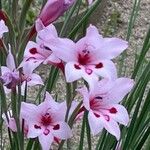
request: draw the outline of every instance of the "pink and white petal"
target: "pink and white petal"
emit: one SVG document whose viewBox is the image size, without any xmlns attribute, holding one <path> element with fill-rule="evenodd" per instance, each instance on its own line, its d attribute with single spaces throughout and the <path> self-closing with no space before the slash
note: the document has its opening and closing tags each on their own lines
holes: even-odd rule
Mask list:
<svg viewBox="0 0 150 150">
<path fill-rule="evenodd" d="M 43 63 L 44 64 L 57 63 L 61 63 L 61 61 L 58 57 L 57 58 L 53 52 Z"/>
<path fill-rule="evenodd" d="M 110 101 L 109 103 L 113 103 L 112 104 L 120 102 L 125 96 L 126 95 L 130 92 L 134 85 L 134 81 L 132 79 L 126 78 L 117 78 L 119 79 L 115 80 L 113 86 L 109 92 L 108 90 L 107 97 L 107 102 Z"/>
<path fill-rule="evenodd" d="M 103 39 L 100 49 L 99 53 L 102 57 L 103 55 L 103 59 L 112 59 L 116 57 L 126 49 L 127 49 L 128 45 L 128 42 L 124 40 L 117 38 L 103 38 Z"/>
<path fill-rule="evenodd" d="M 1 74 L 4 75 L 6 73 L 12 72 L 9 68 L 5 66 L 1 66 Z"/>
<path fill-rule="evenodd" d="M 122 105 L 116 104 L 112 104 L 114 105 L 106 106 L 107 109 L 109 109 L 107 113 L 109 113 L 109 116 L 114 120 L 120 123 L 121 124 L 122 124 L 126 126 L 127 126 L 127 125 L 129 121 L 129 116 L 127 110 Z"/>
<path fill-rule="evenodd" d="M 34 73 L 32 74 L 28 77 L 30 79 L 27 83 L 28 86 L 43 85 L 44 85 L 44 84 L 40 76 Z"/>
<path fill-rule="evenodd" d="M 8 28 L 5 24 L 4 20 L 0 20 L 0 40 L 2 38 L 4 33 L 7 32 L 8 32 Z"/>
<path fill-rule="evenodd" d="M 27 75 L 32 73 L 34 69 L 36 69 L 43 61 L 43 59 L 37 59 L 33 57 L 34 58 L 31 57 L 29 58 L 24 58 L 24 59 L 21 63 L 18 68 L 19 68 L 23 67 L 24 73 L 24 74 L 28 74 Z"/>
<path fill-rule="evenodd" d="M 43 24 L 41 19 L 39 17 L 35 22 L 36 31 L 38 32 L 44 28 L 45 26 Z"/>
<path fill-rule="evenodd" d="M 83 103 L 84 107 L 88 110 L 90 110 L 90 96 L 87 88 L 85 87 L 75 90 L 78 91 L 83 97 Z"/>
<path fill-rule="evenodd" d="M 90 128 L 93 135 L 95 135 L 102 131 L 102 130 L 104 126 L 102 121 L 101 120 L 101 116 L 100 115 L 98 116 L 99 115 L 94 115 L 93 111 L 91 110 L 90 110 L 88 115 L 88 119 Z"/>
<path fill-rule="evenodd" d="M 8 115 L 9 123 L 8 121 L 5 114 L 3 112 L 2 117 L 7 127 L 9 127 L 13 132 L 17 132 L 17 130 L 16 123 L 14 118 L 12 118 L 12 111 L 11 110 L 7 112 L 7 117 Z"/>
<path fill-rule="evenodd" d="M 54 140 L 54 138 L 52 134 L 50 133 L 47 135 L 42 134 L 38 137 L 39 139 L 39 141 L 42 147 L 42 150 L 50 150 L 51 145 Z"/>
<path fill-rule="evenodd" d="M 57 31 L 54 25 L 52 24 L 49 25 L 45 27 L 43 24 L 42 29 L 40 26 L 41 30 L 39 32 L 38 30 L 36 41 L 39 45 L 40 40 L 42 40 L 46 42 L 50 42 L 51 40 L 51 39 L 59 37 L 58 36 Z"/>
<path fill-rule="evenodd" d="M 60 139 L 66 139 L 71 138 L 72 134 L 71 130 L 68 124 L 64 122 L 57 122 L 54 127 L 52 133 L 54 136 L 55 137 L 59 138 Z"/>
<path fill-rule="evenodd" d="M 75 44 L 72 40 L 64 38 L 60 38 L 58 39 L 54 42 L 49 44 L 50 45 L 47 45 L 54 53 L 56 56 L 57 57 L 64 61 L 64 62 L 77 61 L 78 57 L 77 59 L 77 52 L 75 48 Z"/>
<path fill-rule="evenodd" d="M 103 122 L 104 128 L 111 134 L 115 136 L 118 141 L 120 138 L 120 130 L 119 126 L 116 121 L 115 121 L 111 118 L 109 116 L 109 121 L 103 118 L 102 120 Z"/>
<path fill-rule="evenodd" d="M 109 79 L 114 80 L 117 78 L 117 71 L 115 66 L 113 62 L 109 60 L 101 60 L 100 63 L 102 63 L 102 67 L 99 68 L 95 66 L 95 68 L 93 68 L 93 72 L 99 76 Z"/>
<path fill-rule="evenodd" d="M 40 118 L 38 118 L 40 115 L 37 110 L 37 106 L 33 104 L 22 102 L 21 105 L 21 114 L 22 118 L 26 120 L 28 122 L 35 122 Z"/>
<path fill-rule="evenodd" d="M 83 70 L 80 68 L 79 70 L 75 65 L 78 63 L 74 62 L 68 62 L 65 67 L 65 71 L 66 81 L 68 82 L 72 82 L 81 78 L 83 73 L 82 74 Z"/>
<path fill-rule="evenodd" d="M 50 92 L 46 92 L 45 97 L 45 101 L 43 102 L 45 102 L 54 110 L 55 110 L 59 109 L 59 103 L 56 102 L 49 93 Z"/>
<path fill-rule="evenodd" d="M 41 129 L 43 128 L 39 126 L 39 128 L 35 128 L 35 125 L 37 125 L 37 122 L 33 123 L 35 122 L 29 123 L 31 122 L 27 122 L 28 126 L 28 129 L 27 138 L 35 138 L 41 135 L 42 133 L 43 135 L 43 130 L 45 129 Z"/>
<path fill-rule="evenodd" d="M 11 52 L 10 45 L 9 47 L 9 52 L 6 59 L 6 64 L 8 68 L 12 71 L 16 69 L 16 67 L 15 63 L 14 58 Z"/>
<path fill-rule="evenodd" d="M 45 59 L 45 55 L 43 49 L 44 48 L 42 48 L 36 43 L 32 41 L 29 41 L 26 46 L 24 53 L 24 59 L 25 57 L 28 61 L 30 58 L 35 58 L 37 60 L 44 60 Z"/>
</svg>

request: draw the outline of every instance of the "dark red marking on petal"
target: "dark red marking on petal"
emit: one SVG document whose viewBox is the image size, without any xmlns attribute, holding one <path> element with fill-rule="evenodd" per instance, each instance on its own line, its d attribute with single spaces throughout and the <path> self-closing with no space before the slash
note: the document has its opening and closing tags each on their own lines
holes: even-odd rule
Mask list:
<svg viewBox="0 0 150 150">
<path fill-rule="evenodd" d="M 100 117 L 100 115 L 96 113 L 93 114 L 98 118 Z"/>
<path fill-rule="evenodd" d="M 37 59 L 34 57 L 30 57 L 24 61 L 26 61 L 26 62 L 33 59 Z"/>
<path fill-rule="evenodd" d="M 98 69 L 103 67 L 103 65 L 100 61 L 100 63 L 95 65 L 95 69 L 96 67 Z"/>
<path fill-rule="evenodd" d="M 60 125 L 58 124 L 54 126 L 53 129 L 54 130 L 59 130 L 60 129 Z"/>
<path fill-rule="evenodd" d="M 109 108 L 109 112 L 114 114 L 117 113 L 117 109 L 113 107 L 110 109 Z"/>
<path fill-rule="evenodd" d="M 95 99 L 102 99 L 102 97 L 100 96 L 96 96 Z"/>
<path fill-rule="evenodd" d="M 45 129 L 43 133 L 45 134 L 43 135 L 47 135 L 51 132 L 50 131 L 49 129 Z"/>
<path fill-rule="evenodd" d="M 38 53 L 36 48 L 33 48 L 29 50 L 32 55 L 33 53 L 33 55 L 37 53 Z"/>
<path fill-rule="evenodd" d="M 84 55 L 79 54 L 78 56 L 78 60 L 79 64 L 83 65 L 87 65 L 88 64 L 91 62 L 89 54 L 88 53 Z"/>
<path fill-rule="evenodd" d="M 79 70 L 80 69 L 81 69 L 79 65 L 75 64 L 74 63 L 74 67 Z"/>
<path fill-rule="evenodd" d="M 41 127 L 37 125 L 34 125 L 34 128 L 37 129 L 41 129 Z"/>
</svg>

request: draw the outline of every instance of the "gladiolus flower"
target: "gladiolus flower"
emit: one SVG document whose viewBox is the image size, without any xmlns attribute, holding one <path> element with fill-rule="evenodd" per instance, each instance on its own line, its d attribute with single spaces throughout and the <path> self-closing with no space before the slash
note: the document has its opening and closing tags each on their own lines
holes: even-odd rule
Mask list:
<svg viewBox="0 0 150 150">
<path fill-rule="evenodd" d="M 12 90 L 16 88 L 16 86 L 20 84 L 21 82 L 21 89 L 22 95 L 24 94 L 25 86 L 25 85 L 27 81 L 27 86 L 43 85 L 43 82 L 40 76 L 34 73 L 32 73 L 33 69 L 27 64 L 26 63 L 23 67 L 23 71 L 20 76 L 19 73 L 19 72 L 16 68 L 14 58 L 12 54 L 10 48 L 9 51 L 6 61 L 6 65 L 8 66 L 1 66 L 1 71 L 2 75 L 0 77 L 0 81 L 3 83 L 4 87 L 6 93 L 10 93 L 11 91 Z"/>
<path fill-rule="evenodd" d="M 49 150 L 52 143 L 56 138 L 59 139 L 67 139 L 71 137 L 72 133 L 70 128 L 64 120 L 64 115 L 61 113 L 60 108 L 60 104 L 54 101 L 48 92 L 47 94 L 46 92 L 46 97 L 44 102 L 37 106 L 33 104 L 29 104 L 24 102 L 22 102 L 21 107 L 21 114 L 24 120 L 26 121 L 29 128 L 27 136 L 29 138 L 33 138 L 38 137 L 41 144 L 43 150 Z"/>
<path fill-rule="evenodd" d="M 57 66 L 58 65 L 62 62 L 61 61 L 58 57 L 56 57 L 52 50 L 48 47 L 47 48 L 47 43 L 50 44 L 56 43 L 57 38 L 58 40 L 58 35 L 56 30 L 54 26 L 55 25 L 50 24 L 50 25 L 46 27 L 39 21 L 38 23 L 39 25 L 37 26 L 41 26 L 42 30 L 40 30 L 38 31 L 36 39 L 36 43 L 31 41 L 29 41 L 25 49 L 24 56 L 24 58 L 20 66 L 22 67 L 23 66 L 26 64 L 27 64 L 31 67 L 29 68 L 33 68 L 33 70 L 41 64 L 41 63 L 46 64 L 52 64 Z"/>
<path fill-rule="evenodd" d="M 8 27 L 6 26 L 4 21 L 2 20 L 0 20 L 0 40 L 2 38 L 4 33 L 8 32 Z"/>
<path fill-rule="evenodd" d="M 118 104 L 124 97 L 127 93 L 129 93 L 132 88 L 134 83 L 133 80 L 126 78 L 119 78 L 114 81 L 111 81 L 104 79 L 98 82 L 94 83 L 92 87 L 90 87 L 90 91 L 87 90 L 87 88 L 78 89 L 78 90 L 81 94 L 83 97 L 83 104 L 84 108 L 88 110 L 88 119 L 91 131 L 95 136 L 97 134 L 104 128 L 110 133 L 113 135 L 119 140 L 120 136 L 120 132 L 119 125 L 118 126 L 117 122 L 124 125 L 127 125 L 129 121 L 129 117 L 127 111 L 122 105 Z"/>
<path fill-rule="evenodd" d="M 7 57 L 6 62 L 7 67 L 5 66 L 1 66 L 1 71 L 2 75 L 0 76 L 0 80 L 7 89 L 14 89 L 19 83 L 20 82 L 19 71 L 16 70 L 16 68 L 13 56 L 11 52 L 11 50 L 9 50 L 9 53 Z"/>
<path fill-rule="evenodd" d="M 76 43 L 68 39 L 61 39 L 61 38 L 57 41 L 55 45 L 49 44 L 48 47 L 52 49 L 55 53 L 55 55 L 61 59 L 65 62 L 66 62 L 65 69 L 65 73 L 67 82 L 72 82 L 81 78 L 82 77 L 83 78 L 88 82 L 92 82 L 94 78 L 97 81 L 99 76 L 111 79 L 116 79 L 117 75 L 116 70 L 116 68 L 114 64 L 111 60 L 117 56 L 122 52 L 128 47 L 128 43 L 125 41 L 118 38 L 104 38 L 98 33 L 98 29 L 94 26 L 90 25 L 87 30 L 86 36 L 81 39 Z"/>
</svg>

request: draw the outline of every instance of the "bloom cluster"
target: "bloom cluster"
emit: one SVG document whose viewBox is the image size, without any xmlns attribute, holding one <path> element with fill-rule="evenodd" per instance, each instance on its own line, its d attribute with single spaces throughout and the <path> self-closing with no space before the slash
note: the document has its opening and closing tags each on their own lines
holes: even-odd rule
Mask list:
<svg viewBox="0 0 150 150">
<path fill-rule="evenodd" d="M 26 46 L 23 59 L 20 65 L 17 67 L 10 46 L 6 61 L 6 66 L 2 66 L 0 80 L 3 84 L 6 93 L 16 90 L 16 86 L 21 85 L 21 94 L 24 95 L 26 86 L 44 85 L 41 77 L 33 72 L 40 64 L 48 64 L 60 68 L 63 72 L 67 82 L 70 83 L 83 78 L 88 83 L 88 87 L 82 87 L 75 90 L 83 97 L 82 104 L 76 117 L 76 121 L 80 115 L 81 119 L 85 111 L 88 112 L 88 120 L 91 131 L 93 135 L 98 134 L 104 128 L 110 133 L 115 136 L 118 141 L 120 138 L 120 131 L 118 123 L 125 125 L 127 125 L 129 121 L 129 117 L 127 111 L 119 102 L 123 99 L 125 95 L 131 91 L 134 83 L 132 79 L 121 77 L 123 78 L 117 78 L 117 71 L 112 59 L 116 57 L 128 47 L 128 43 L 122 39 L 116 38 L 105 38 L 99 34 L 98 30 L 95 26 L 91 25 L 87 28 L 86 35 L 76 42 L 70 39 L 59 37 L 56 29 L 52 22 L 57 19 L 60 15 L 72 5 L 74 1 L 68 0 L 57 2 L 48 1 L 43 10 L 36 21 L 35 25 L 37 34 L 35 41 L 29 41 Z M 47 91 L 44 100 L 39 106 L 30 103 L 22 102 L 20 112 L 20 122 L 21 126 L 24 119 L 24 133 L 27 138 L 38 138 L 43 150 L 49 150 L 51 145 L 54 141 L 58 143 L 63 139 L 67 139 L 71 137 L 72 133 L 71 129 L 65 119 L 67 108 L 66 101 L 59 103 L 54 101 L 51 95 Z M 11 112 L 8 113 L 9 122 L 4 114 L 3 117 L 7 125 L 13 132 L 17 132 L 16 124 Z M 2 37 L 4 32 L 8 32 L 8 29 L 5 25 L 3 20 L 0 21 L 0 36 Z M 69 117 L 78 105 L 77 101 L 72 100 Z M 56 11 L 59 7 L 60 12 Z M 93 1 L 89 1 L 90 4 Z"/>
</svg>

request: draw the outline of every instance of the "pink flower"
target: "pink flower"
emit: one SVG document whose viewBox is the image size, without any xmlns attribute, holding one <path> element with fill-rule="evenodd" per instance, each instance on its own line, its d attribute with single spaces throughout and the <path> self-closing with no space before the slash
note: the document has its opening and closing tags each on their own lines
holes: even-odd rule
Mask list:
<svg viewBox="0 0 150 150">
<path fill-rule="evenodd" d="M 66 78 L 67 82 L 72 82 L 81 78 L 81 77 L 85 79 L 86 81 L 91 82 L 95 79 L 96 79 L 97 81 L 99 76 L 111 79 L 116 79 L 117 75 L 116 70 L 116 68 L 114 64 L 111 60 L 117 56 L 128 47 L 128 43 L 126 41 L 116 38 L 104 38 L 98 33 L 98 29 L 94 26 L 90 25 L 87 30 L 86 36 L 81 39 L 76 43 L 68 39 L 63 39 L 59 38 L 59 39 L 55 45 L 53 44 L 54 45 L 49 44 L 48 47 L 52 49 L 55 53 L 55 55 L 61 59 L 65 62 L 66 62 L 65 71 Z"/>
<path fill-rule="evenodd" d="M 7 118 L 5 114 L 2 115 L 3 120 L 4 119 L 6 126 L 12 130 L 13 132 L 17 132 L 17 128 L 15 119 L 12 115 L 12 110 L 11 110 L 7 112 Z M 24 124 L 24 133 L 26 136 L 28 131 L 28 127 L 25 121 Z M 20 115 L 20 127 L 22 127 L 22 118 Z"/>
<path fill-rule="evenodd" d="M 129 121 L 129 117 L 127 111 L 122 105 L 118 104 L 124 97 L 126 94 L 130 92 L 132 88 L 134 83 L 133 80 L 126 78 L 119 78 L 114 81 L 111 81 L 104 79 L 97 83 L 96 81 L 93 85 L 95 86 L 90 87 L 90 91 L 87 90 L 87 88 L 83 88 L 78 90 L 84 98 L 83 102 L 83 106 L 89 111 L 88 115 L 88 119 L 91 131 L 94 135 L 98 134 L 103 128 L 104 127 L 107 131 L 113 135 L 119 140 L 120 136 L 120 132 L 119 125 L 116 123 L 118 122 L 124 125 L 127 125 Z"/>
<path fill-rule="evenodd" d="M 2 75 L 0 76 L 0 80 L 7 89 L 14 89 L 19 83 L 20 82 L 19 71 L 16 70 L 16 68 L 13 56 L 11 52 L 11 50 L 9 50 L 9 53 L 7 57 L 6 62 L 7 67 L 5 66 L 1 66 L 1 73 Z"/>
<path fill-rule="evenodd" d="M 8 32 L 8 27 L 6 26 L 4 21 L 2 20 L 0 20 L 0 40 L 2 38 L 4 33 L 7 32 Z"/>
<path fill-rule="evenodd" d="M 37 106 L 33 104 L 29 104 L 24 102 L 22 102 L 21 107 L 21 113 L 23 117 L 27 123 L 29 128 L 27 136 L 29 138 L 33 138 L 38 137 L 41 144 L 43 150 L 49 150 L 51 145 L 54 140 L 54 138 L 61 139 L 66 139 L 70 138 L 72 134 L 71 131 L 71 130 L 67 124 L 67 123 L 64 122 L 64 117 L 59 108 L 60 104 L 54 101 L 51 96 L 47 93 L 46 92 L 46 97 L 44 102 Z"/>
<path fill-rule="evenodd" d="M 43 8 L 38 18 L 41 19 L 41 20 L 45 26 L 46 26 L 53 22 L 59 17 L 67 10 L 68 10 L 69 7 L 73 4 L 75 0 L 48 0 L 44 7 Z"/>
<path fill-rule="evenodd" d="M 23 71 L 19 76 L 19 72 L 18 69 L 16 69 L 14 58 L 12 54 L 10 48 L 9 51 L 6 61 L 6 65 L 8 66 L 3 66 L 1 67 L 1 71 L 2 75 L 0 77 L 0 81 L 3 83 L 4 87 L 6 93 L 10 93 L 12 89 L 15 89 L 17 85 L 19 85 L 21 82 L 21 89 L 22 95 L 24 94 L 25 86 L 25 82 L 27 82 L 27 86 L 43 85 L 43 82 L 40 76 L 34 73 L 32 73 L 33 69 L 27 64 L 26 63 L 23 67 Z"/>
<path fill-rule="evenodd" d="M 61 60 L 57 57 L 55 55 L 51 49 L 47 47 L 47 43 L 51 44 L 55 43 L 57 42 L 55 42 L 58 37 L 57 32 L 54 26 L 51 23 L 49 26 L 45 27 L 39 19 L 38 24 L 39 27 L 36 28 L 40 28 L 40 29 L 37 34 L 36 41 L 37 43 L 30 41 L 28 43 L 25 49 L 23 62 L 22 62 L 20 66 L 22 67 L 23 66 L 26 64 L 28 64 L 33 70 L 41 64 L 41 63 L 46 64 L 53 64 L 57 66 L 57 65 L 61 63 Z"/>
</svg>

